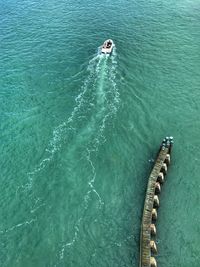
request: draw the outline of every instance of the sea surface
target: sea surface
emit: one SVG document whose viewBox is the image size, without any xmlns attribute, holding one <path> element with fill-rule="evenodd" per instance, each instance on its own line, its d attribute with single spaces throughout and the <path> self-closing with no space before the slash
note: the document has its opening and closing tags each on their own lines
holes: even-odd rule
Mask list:
<svg viewBox="0 0 200 267">
<path fill-rule="evenodd" d="M 155 157 L 161 141 L 166 135 L 172 135 L 175 141 L 172 158 L 172 163 L 162 190 L 157 226 L 158 267 L 200 267 L 200 261 L 200 61 L 200 2 L 196 0 L 159 1 L 133 0 L 76 0 L 0 0 L 0 267 L 139 267 L 139 244 L 140 226 L 147 181 Z M 99 48 L 107 38 L 112 38 L 116 46 L 111 56 L 99 56 Z"/>
</svg>

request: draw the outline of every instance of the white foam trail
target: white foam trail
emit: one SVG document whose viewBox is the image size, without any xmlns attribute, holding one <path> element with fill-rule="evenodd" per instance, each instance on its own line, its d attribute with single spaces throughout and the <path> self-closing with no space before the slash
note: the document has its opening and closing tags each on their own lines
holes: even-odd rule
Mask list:
<svg viewBox="0 0 200 267">
<path fill-rule="evenodd" d="M 34 205 L 30 211 L 32 214 L 34 213 L 40 208 L 46 205 L 46 204 L 42 202 L 40 198 L 37 198 L 34 204 Z"/>
<path fill-rule="evenodd" d="M 21 187 L 29 191 L 32 187 L 33 181 L 36 175 L 46 167 L 53 159 L 55 154 L 61 149 L 62 141 L 70 131 L 75 131 L 76 129 L 73 123 L 75 121 L 80 117 L 80 110 L 86 103 L 88 109 L 88 103 L 86 100 L 86 96 L 89 90 L 91 90 L 91 86 L 97 86 L 96 90 L 96 97 L 99 97 L 99 101 L 97 101 L 100 109 L 96 115 L 100 121 L 100 125 L 98 129 L 95 129 L 95 120 L 90 124 L 91 131 L 96 130 L 97 134 L 91 141 L 88 136 L 89 142 L 87 148 L 87 155 L 86 159 L 91 167 L 92 176 L 88 182 L 88 191 L 83 197 L 83 212 L 88 209 L 92 192 L 98 197 L 99 209 L 104 203 L 100 195 L 97 191 L 94 184 L 96 179 L 96 171 L 94 163 L 92 160 L 92 155 L 97 153 L 100 145 L 106 141 L 104 134 L 107 122 L 117 111 L 119 99 L 119 93 L 115 82 L 116 76 L 116 66 L 117 68 L 116 53 L 114 49 L 112 57 L 106 57 L 103 55 L 96 56 L 89 62 L 88 69 L 89 74 L 82 87 L 81 86 L 81 91 L 75 99 L 75 106 L 71 114 L 66 120 L 53 130 L 53 136 L 48 145 L 45 151 L 46 155 L 36 167 L 32 171 L 28 173 L 28 183 L 24 186 Z M 66 249 L 72 247 L 78 239 L 79 228 L 82 220 L 82 215 L 75 224 L 73 239 L 64 243 L 59 251 L 59 259 L 62 260 Z M 35 205 L 30 212 L 34 213 L 39 208 L 44 205 L 36 201 Z M 104 80 L 109 80 L 109 88 L 105 92 L 104 84 Z M 106 98 L 109 93 L 112 99 L 108 101 Z M 24 224 L 19 224 L 14 227 L 21 227 Z M 100 97 L 104 99 L 101 100 Z"/>
<path fill-rule="evenodd" d="M 93 163 L 91 159 L 91 152 L 87 147 L 88 156 L 87 154 L 87 159 L 90 164 L 90 165 L 92 169 L 92 177 L 88 183 L 88 184 L 91 189 L 91 190 L 88 191 L 86 195 L 88 197 L 87 201 L 88 203 L 89 196 L 91 192 L 94 192 L 97 196 L 99 200 L 100 206 L 100 208 L 103 204 L 104 206 L 104 203 L 101 198 L 99 194 L 96 189 L 95 190 L 94 184 L 96 177 L 96 171 Z"/>
<path fill-rule="evenodd" d="M 96 83 L 96 79 L 98 79 L 98 74 L 101 70 L 101 64 L 104 59 L 101 55 L 97 55 L 90 60 L 89 63 L 87 70 L 89 72 L 88 76 L 84 82 L 83 86 L 81 87 L 81 91 L 75 99 L 75 106 L 71 114 L 66 121 L 65 121 L 58 126 L 53 130 L 53 136 L 48 145 L 45 151 L 47 155 L 41 161 L 32 171 L 27 173 L 28 178 L 28 182 L 24 185 L 20 186 L 17 190 L 21 188 L 26 191 L 28 190 L 29 191 L 32 187 L 34 176 L 38 174 L 40 172 L 53 160 L 54 156 L 54 154 L 60 150 L 61 148 L 62 143 L 62 139 L 66 136 L 67 132 L 74 131 L 76 130 L 73 126 L 73 121 L 78 117 L 78 113 L 84 103 L 84 98 L 86 94 L 90 88 L 92 80 L 95 85 Z"/>
<path fill-rule="evenodd" d="M 55 154 L 61 149 L 62 141 L 70 131 L 75 131 L 73 123 L 79 116 L 79 112 L 82 107 L 85 103 L 85 97 L 87 93 L 91 86 L 92 81 L 95 85 L 98 78 L 99 72 L 101 72 L 101 65 L 104 59 L 102 56 L 96 56 L 89 62 L 88 69 L 89 74 L 86 80 L 85 80 L 80 92 L 75 99 L 75 103 L 76 103 L 72 112 L 68 119 L 62 123 L 57 127 L 53 131 L 53 136 L 45 150 L 46 155 L 33 170 L 27 173 L 28 182 L 24 185 L 18 186 L 16 194 L 21 190 L 29 194 L 32 188 L 34 180 L 37 174 L 44 170 L 47 165 L 53 160 Z M 65 244 L 63 246 L 60 253 L 60 260 L 63 256 L 64 252 L 67 247 L 73 246 L 73 245 L 77 239 L 81 217 L 76 224 L 74 236 L 71 242 L 68 242 Z M 93 185 L 93 181 L 89 182 L 90 189 L 87 194 L 88 194 L 88 201 L 86 196 L 84 198 L 85 203 L 90 200 L 89 194 L 90 196 L 90 191 L 95 193 L 98 197 L 101 203 L 101 199 L 98 193 L 95 189 Z M 40 208 L 46 204 L 40 202 L 36 200 L 34 205 L 30 211 L 33 214 Z M 29 223 L 33 223 L 33 220 L 16 225 L 6 231 L 10 231 Z"/>
<path fill-rule="evenodd" d="M 73 237 L 71 241 L 66 243 L 62 245 L 61 250 L 59 252 L 59 259 L 62 260 L 63 260 L 65 251 L 67 247 L 72 247 L 77 240 L 78 240 L 78 236 L 80 224 L 82 220 L 82 216 L 81 218 L 79 218 L 75 226 L 74 236 Z"/>
<path fill-rule="evenodd" d="M 105 75 L 106 75 L 107 66 L 106 62 L 107 63 L 106 59 L 105 59 L 101 67 L 102 67 L 101 72 L 99 74 L 99 81 L 97 95 L 97 103 L 98 105 L 102 105 L 103 108 L 104 106 L 103 107 L 105 100 L 104 84 Z M 103 111 L 105 109 L 104 107 Z"/>
<path fill-rule="evenodd" d="M 16 229 L 17 228 L 27 225 L 29 225 L 36 221 L 36 219 L 34 218 L 29 221 L 26 221 L 15 225 L 7 229 L 3 230 L 0 231 L 0 233 L 5 233 L 10 232 Z"/>
<path fill-rule="evenodd" d="M 113 94 L 113 97 L 111 103 L 111 109 L 109 109 L 108 113 L 105 114 L 101 121 L 100 127 L 99 128 L 97 132 L 97 135 L 90 144 L 91 144 L 91 148 L 87 147 L 87 156 L 86 158 L 90 165 L 92 170 L 92 177 L 90 181 L 88 182 L 90 189 L 87 193 L 85 197 L 86 207 L 88 206 L 89 197 L 91 193 L 92 192 L 93 192 L 97 195 L 99 200 L 100 206 L 101 207 L 104 203 L 99 194 L 95 188 L 94 185 L 96 177 L 96 172 L 94 164 L 92 160 L 91 153 L 97 153 L 98 150 L 100 145 L 104 143 L 106 140 L 104 135 L 104 131 L 106 127 L 106 123 L 109 118 L 113 116 L 112 115 L 116 113 L 117 109 L 117 105 L 119 102 L 119 93 L 117 89 L 115 80 L 116 76 L 116 69 L 117 65 L 116 56 L 116 50 L 114 50 L 114 55 L 115 56 L 111 57 L 112 64 L 110 69 L 106 64 L 106 68 L 103 64 L 103 71 L 109 69 L 108 76 L 111 83 L 110 84 L 109 90 L 111 90 Z"/>
<path fill-rule="evenodd" d="M 96 73 L 102 75 L 101 79 L 104 79 L 104 72 L 108 70 L 108 75 L 110 83 L 109 93 L 111 93 L 112 97 L 112 101 L 110 101 L 108 110 L 101 120 L 101 123 L 97 131 L 96 137 L 89 143 L 87 149 L 86 147 L 87 153 L 86 160 L 88 161 L 91 167 L 92 172 L 92 176 L 88 183 L 89 189 L 85 195 L 83 205 L 84 203 L 84 210 L 88 210 L 90 198 L 91 193 L 95 193 L 98 198 L 99 204 L 100 209 L 104 203 L 100 195 L 95 188 L 94 184 L 96 179 L 96 170 L 92 158 L 91 153 L 97 153 L 100 145 L 104 143 L 106 140 L 104 135 L 104 131 L 106 127 L 106 124 L 109 118 L 116 114 L 118 109 L 119 99 L 119 92 L 117 88 L 115 78 L 116 80 L 116 70 L 117 66 L 116 55 L 116 49 L 114 49 L 113 54 L 111 58 L 111 66 L 112 67 L 108 68 L 108 62 L 109 58 L 101 55 L 96 57 L 97 58 L 92 59 L 91 63 L 93 63 L 99 56 L 100 60 L 96 66 Z M 60 256 L 60 260 L 64 259 L 64 254 L 67 247 L 73 247 L 74 243 L 78 240 L 79 227 L 82 220 L 82 216 L 76 223 L 76 227 L 72 241 L 65 243 L 62 247 L 59 254 Z M 103 84 L 100 83 L 100 90 L 103 90 Z M 102 60 L 105 60 L 103 65 L 101 66 Z M 102 111 L 98 114 L 102 115 Z"/>
</svg>

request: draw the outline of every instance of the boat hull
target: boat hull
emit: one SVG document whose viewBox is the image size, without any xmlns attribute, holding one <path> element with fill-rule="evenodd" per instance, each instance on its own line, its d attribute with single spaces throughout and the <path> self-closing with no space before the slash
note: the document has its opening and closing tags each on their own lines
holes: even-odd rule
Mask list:
<svg viewBox="0 0 200 267">
<path fill-rule="evenodd" d="M 110 40 L 106 40 L 102 46 L 101 49 L 101 53 L 104 54 L 111 54 L 113 50 L 114 46 L 114 45 L 113 41 L 109 39 Z"/>
</svg>

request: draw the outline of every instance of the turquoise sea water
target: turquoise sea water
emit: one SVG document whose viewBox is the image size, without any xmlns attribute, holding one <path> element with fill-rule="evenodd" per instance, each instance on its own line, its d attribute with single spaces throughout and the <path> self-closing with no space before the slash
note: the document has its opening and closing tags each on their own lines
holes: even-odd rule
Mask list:
<svg viewBox="0 0 200 267">
<path fill-rule="evenodd" d="M 149 160 L 155 157 L 161 140 L 167 135 L 173 135 L 175 140 L 172 163 L 160 200 L 161 204 L 159 211 L 157 244 L 159 251 L 157 259 L 159 267 L 200 267 L 200 248 L 199 244 L 200 224 L 200 184 L 199 180 L 200 166 L 200 152 L 199 143 L 200 123 L 199 119 L 200 109 L 200 65 L 199 42 L 200 4 L 198 0 L 158 1 L 131 0 L 106 1 L 22 0 L 0 0 L 0 165 L 0 267 L 41 267 L 48 266 L 87 267 L 91 266 L 106 267 L 139 266 L 139 239 L 141 218 L 146 186 L 151 167 Z M 98 48 L 106 38 L 112 38 L 117 46 L 111 57 L 98 56 Z"/>
</svg>

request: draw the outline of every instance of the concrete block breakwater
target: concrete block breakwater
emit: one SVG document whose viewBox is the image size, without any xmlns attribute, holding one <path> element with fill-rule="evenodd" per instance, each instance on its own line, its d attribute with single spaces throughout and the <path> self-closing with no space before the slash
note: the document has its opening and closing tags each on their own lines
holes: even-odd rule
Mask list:
<svg viewBox="0 0 200 267">
<path fill-rule="evenodd" d="M 141 226 L 140 243 L 140 267 L 157 267 L 157 264 L 155 256 L 157 255 L 156 236 L 156 230 L 157 210 L 159 206 L 159 195 L 166 176 L 171 157 L 171 152 L 173 144 L 173 137 L 167 137 L 163 139 L 163 140 L 159 150 L 158 155 L 148 181 L 145 200 Z"/>
</svg>

